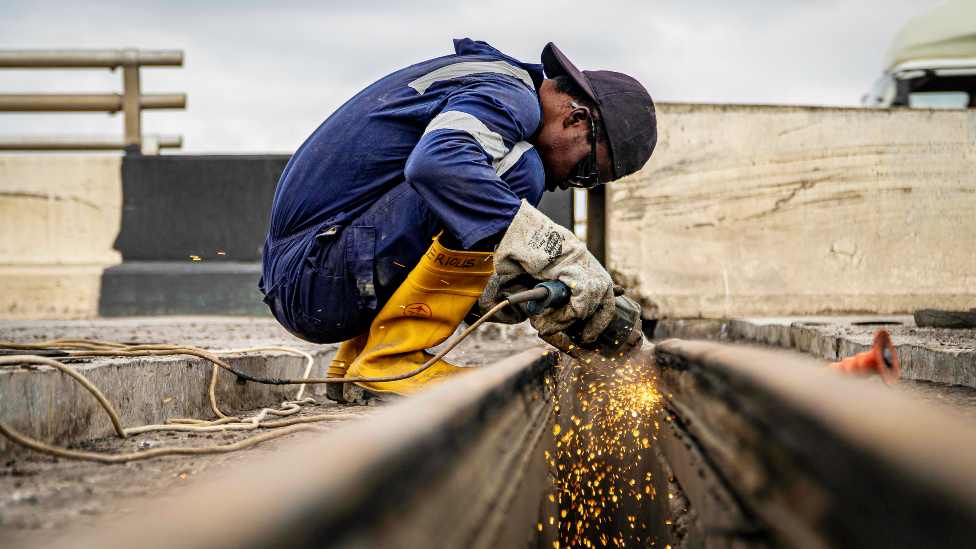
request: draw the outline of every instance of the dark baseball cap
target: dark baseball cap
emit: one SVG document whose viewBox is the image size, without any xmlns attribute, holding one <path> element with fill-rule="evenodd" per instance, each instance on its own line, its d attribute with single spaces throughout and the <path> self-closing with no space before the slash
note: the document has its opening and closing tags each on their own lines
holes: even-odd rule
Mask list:
<svg viewBox="0 0 976 549">
<path fill-rule="evenodd" d="M 636 79 L 621 73 L 610 71 L 580 71 L 551 41 L 542 51 L 542 63 L 547 77 L 552 78 L 565 75 L 571 77 L 599 107 L 601 117 L 607 132 L 615 180 L 639 171 L 651 156 L 657 141 L 657 129 L 655 108 L 652 99 L 646 90 Z"/>
</svg>

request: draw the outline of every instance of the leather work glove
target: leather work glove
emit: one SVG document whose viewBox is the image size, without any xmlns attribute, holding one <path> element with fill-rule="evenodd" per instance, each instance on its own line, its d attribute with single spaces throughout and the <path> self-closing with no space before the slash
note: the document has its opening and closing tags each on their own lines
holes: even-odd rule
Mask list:
<svg viewBox="0 0 976 549">
<path fill-rule="evenodd" d="M 531 288 L 535 284 L 527 285 L 527 275 L 536 281 L 558 280 L 570 287 L 571 299 L 566 306 L 530 318 L 531 323 L 541 336 L 548 336 L 561 331 L 579 321 L 586 321 L 582 334 L 583 343 L 593 342 L 607 326 L 614 315 L 614 286 L 609 274 L 573 233 L 553 221 L 523 200 L 520 208 L 507 231 L 495 250 L 494 259 L 495 274 L 478 303 L 483 307 L 497 304 L 515 292 Z M 493 288 L 492 282 L 497 278 L 498 284 Z"/>
<path fill-rule="evenodd" d="M 475 305 L 466 321 L 469 325 L 485 314 L 498 303 L 500 303 L 512 295 L 534 287 L 537 282 L 528 275 L 508 275 L 501 278 L 497 273 L 493 273 L 481 296 Z M 486 321 L 489 322 L 507 324 L 518 324 L 528 319 L 528 314 L 524 308 L 524 304 L 507 305 Z"/>
</svg>

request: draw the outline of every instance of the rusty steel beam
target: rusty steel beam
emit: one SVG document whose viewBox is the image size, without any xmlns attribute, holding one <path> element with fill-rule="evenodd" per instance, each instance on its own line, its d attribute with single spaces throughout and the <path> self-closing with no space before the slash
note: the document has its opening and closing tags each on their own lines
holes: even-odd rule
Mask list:
<svg viewBox="0 0 976 549">
<path fill-rule="evenodd" d="M 933 407 L 878 386 L 841 377 L 790 354 L 696 341 L 671 340 L 658 345 L 654 355 L 660 367 L 660 389 L 664 403 L 661 448 L 692 508 L 725 515 L 725 527 L 763 546 L 810 548 L 841 547 L 971 547 L 976 530 L 976 432 Z M 704 525 L 722 533 L 723 524 Z"/>
<path fill-rule="evenodd" d="M 472 372 L 399 402 L 361 422 L 343 424 L 342 429 L 301 442 L 296 442 L 209 483 L 135 513 L 63 537 L 54 547 L 129 548 L 135 541 L 142 548 L 345 547 L 439 547 L 443 548 L 552 547 L 552 540 L 537 528 L 541 513 L 553 513 L 549 499 L 552 483 L 544 452 L 555 403 L 557 353 L 531 350 Z"/>
<path fill-rule="evenodd" d="M 0 68 L 115 68 L 126 65 L 143 66 L 183 66 L 183 51 L 171 50 L 153 51 L 128 49 L 126 50 L 0 50 Z"/>
<path fill-rule="evenodd" d="M 107 112 L 114 113 L 123 110 L 124 96 L 120 94 L 0 94 L 0 112 Z M 138 97 L 138 106 L 142 109 L 182 109 L 186 107 L 186 94 L 145 94 Z"/>
</svg>

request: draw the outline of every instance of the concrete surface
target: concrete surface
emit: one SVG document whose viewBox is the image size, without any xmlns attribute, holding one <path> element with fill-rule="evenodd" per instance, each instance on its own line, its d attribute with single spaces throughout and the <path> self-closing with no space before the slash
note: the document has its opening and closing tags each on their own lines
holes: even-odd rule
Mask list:
<svg viewBox="0 0 976 549">
<path fill-rule="evenodd" d="M 95 526 L 108 518 L 130 516 L 134 508 L 178 496 L 202 483 L 221 478 L 263 457 L 286 451 L 319 435 L 315 433 L 299 432 L 237 452 L 194 456 L 171 456 L 121 465 L 113 465 L 57 459 L 33 453 L 5 456 L 0 467 L 0 547 L 37 547 L 63 535 L 69 529 Z M 124 439 L 112 436 L 81 442 L 73 447 L 78 450 L 105 453 L 124 453 L 164 447 L 201 447 L 231 444 L 254 436 L 251 432 L 230 431 L 217 433 L 146 433 Z M 316 404 L 304 408 L 300 415 L 337 413 L 368 417 L 382 408 L 374 407 L 345 407 L 318 396 Z M 324 429 L 340 429 L 357 420 L 344 420 L 319 424 Z M 225 410 L 236 414 L 251 415 L 257 410 Z M 133 546 L 141 546 L 140 540 L 133 540 Z M 330 459 L 325 453 L 320 459 Z"/>
<path fill-rule="evenodd" d="M 121 160 L 120 156 L 95 156 L 0 155 L 0 318 L 14 319 L 31 318 L 87 318 L 97 315 L 99 279 L 102 269 L 121 262 L 121 255 L 112 248 L 120 227 L 122 213 Z"/>
<path fill-rule="evenodd" d="M 204 478 L 211 479 L 226 475 L 259 457 L 269 455 L 317 436 L 301 432 L 229 455 L 173 457 L 113 466 L 54 459 L 18 450 L 0 441 L 0 546 L 16 543 L 33 546 L 64 534 L 67 529 L 100 523 L 104 518 L 124 515 L 136 506 L 153 506 L 162 496 L 178 496 Z M 151 447 L 226 444 L 249 437 L 249 433 L 186 434 L 148 433 L 122 440 L 117 438 L 87 392 L 56 372 L 44 367 L 36 369 L 4 368 L 0 371 L 0 420 L 40 439 L 82 450 L 116 453 L 141 450 Z M 269 318 L 199 316 L 110 319 L 94 321 L 0 321 L 0 341 L 35 342 L 57 338 L 84 338 L 114 341 L 186 344 L 211 349 L 281 345 L 311 352 L 318 360 L 312 375 L 323 375 L 336 345 L 314 345 L 294 338 Z M 179 417 L 213 418 L 205 395 L 211 367 L 199 359 L 183 357 L 158 357 L 140 360 L 103 358 L 75 365 L 105 393 L 128 427 Z M 449 361 L 460 366 L 489 365 L 526 349 L 544 347 L 527 324 L 513 326 L 485 325 L 449 354 Z M 239 386 L 231 375 L 222 373 L 217 391 L 218 404 L 225 413 L 248 415 L 292 397 L 297 387 L 270 387 L 249 383 Z M 301 375 L 303 359 L 270 351 L 231 363 L 260 375 Z M 308 387 L 318 402 L 303 412 L 369 415 L 387 407 L 340 406 L 324 398 L 324 386 Z M 321 460 L 331 460 L 331 452 L 322 454 Z"/>
<path fill-rule="evenodd" d="M 201 317 L 186 319 L 130 319 L 114 322 L 0 322 L 0 342 L 27 343 L 62 338 L 81 338 L 108 341 L 191 345 L 212 349 L 253 347 L 271 345 L 292 347 L 311 352 L 316 359 L 311 375 L 324 377 L 335 346 L 314 346 L 294 338 L 274 323 L 237 319 L 226 321 Z M 207 395 L 212 366 L 207 360 L 191 356 L 169 356 L 165 357 L 125 358 L 98 357 L 71 364 L 104 393 L 126 427 L 159 423 L 174 417 L 213 419 Z M 27 436 L 49 443 L 68 445 L 114 434 L 108 417 L 92 396 L 75 381 L 49 367 L 30 368 L 4 367 L 0 371 L 0 420 Z M 232 409 L 246 409 L 277 404 L 293 396 L 298 387 L 237 383 L 235 376 L 221 371 L 215 393 L 219 405 Z M 228 363 L 251 373 L 271 377 L 300 377 L 306 361 L 300 356 L 277 352 L 223 356 Z M 0 439 L 0 455 L 21 449 L 4 439 Z M 324 393 L 324 387 L 311 387 L 311 394 Z"/>
<path fill-rule="evenodd" d="M 881 328 L 888 330 L 896 347 L 901 369 L 901 378 L 976 387 L 976 330 L 954 330 L 916 327 L 912 317 L 893 317 L 878 319 L 846 319 L 832 318 L 778 319 L 744 319 L 731 321 L 729 327 L 730 337 L 755 340 L 808 352 L 835 361 L 868 349 L 872 346 L 874 332 Z"/>
<path fill-rule="evenodd" d="M 608 186 L 608 264 L 616 279 L 643 303 L 645 318 L 713 318 L 867 313 L 904 315 L 923 308 L 963 310 L 976 306 L 976 178 L 976 109 L 951 111 L 687 104 L 657 104 L 660 138 L 655 154 L 640 172 Z"/>
</svg>

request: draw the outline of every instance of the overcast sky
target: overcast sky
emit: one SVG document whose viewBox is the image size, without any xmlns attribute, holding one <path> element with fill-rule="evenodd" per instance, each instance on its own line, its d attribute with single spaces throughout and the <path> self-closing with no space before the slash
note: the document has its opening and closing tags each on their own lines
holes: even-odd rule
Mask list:
<svg viewBox="0 0 976 549">
<path fill-rule="evenodd" d="M 184 111 L 149 111 L 143 115 L 143 133 L 183 134 L 185 152 L 292 152 L 332 111 L 365 86 L 392 71 L 423 60 L 453 53 L 452 38 L 482 39 L 521 61 L 538 62 L 542 46 L 553 40 L 580 69 L 608 69 L 628 73 L 642 82 L 656 101 L 679 102 L 762 103 L 855 106 L 881 73 L 883 58 L 893 38 L 908 21 L 934 4 L 937 0 L 607 0 L 583 2 L 575 0 L 333 1 L 148 1 L 0 0 L 0 49 L 99 48 L 182 49 L 186 54 L 183 68 L 143 68 L 143 93 L 187 92 L 188 108 Z M 0 93 L 58 92 L 87 93 L 121 91 L 121 75 L 107 70 L 60 70 L 0 70 Z M 96 134 L 121 136 L 122 117 L 103 114 L 0 114 L 0 135 Z"/>
</svg>

